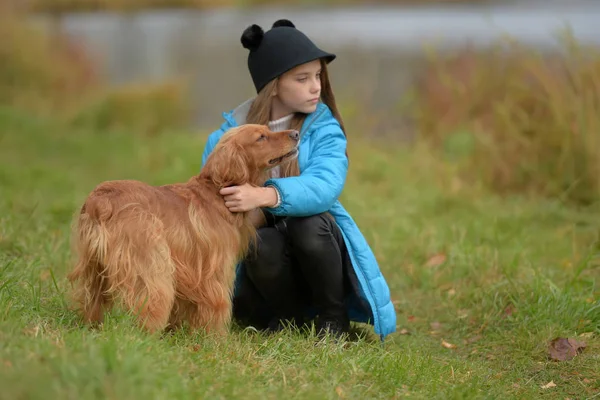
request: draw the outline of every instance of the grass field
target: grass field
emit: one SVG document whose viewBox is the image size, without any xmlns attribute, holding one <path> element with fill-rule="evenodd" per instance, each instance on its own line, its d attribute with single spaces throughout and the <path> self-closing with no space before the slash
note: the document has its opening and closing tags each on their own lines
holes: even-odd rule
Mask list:
<svg viewBox="0 0 600 400">
<path fill-rule="evenodd" d="M 600 214 L 595 210 L 575 210 L 556 202 L 515 197 L 501 199 L 476 186 L 463 184 L 449 166 L 418 147 L 409 149 L 382 143 L 368 144 L 359 138 L 350 137 L 350 173 L 342 201 L 365 233 L 388 280 L 398 312 L 398 332 L 388 337 L 383 345 L 372 335 L 345 345 L 314 346 L 314 339 L 290 332 L 270 337 L 236 329 L 227 340 L 180 332 L 164 338 L 144 334 L 122 313 L 111 314 L 102 330 L 94 331 L 83 326 L 68 306 L 66 275 L 69 268 L 69 228 L 71 216 L 88 192 L 101 180 L 131 178 L 158 184 L 184 180 L 198 171 L 205 136 L 175 132 L 145 139 L 126 132 L 87 132 L 64 128 L 56 122 L 3 108 L 0 112 L 0 399 L 79 399 L 316 398 L 320 399 L 463 398 L 533 398 L 580 399 L 600 397 L 600 228 Z M 570 337 L 587 342 L 587 348 L 571 361 L 558 362 L 547 360 L 547 345 L 554 337 Z"/>
</svg>

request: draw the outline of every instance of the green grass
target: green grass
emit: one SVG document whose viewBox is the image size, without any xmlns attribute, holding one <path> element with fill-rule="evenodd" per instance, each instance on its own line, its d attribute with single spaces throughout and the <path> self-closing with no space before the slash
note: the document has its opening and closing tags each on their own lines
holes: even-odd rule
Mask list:
<svg viewBox="0 0 600 400">
<path fill-rule="evenodd" d="M 371 243 L 390 286 L 398 311 L 398 331 L 381 344 L 372 335 L 347 345 L 314 346 L 314 338 L 290 332 L 270 337 L 236 328 L 226 340 L 181 332 L 163 338 L 142 333 L 124 313 L 111 313 L 101 330 L 89 330 L 68 307 L 69 229 L 71 217 L 88 192 L 101 180 L 133 178 L 156 184 L 185 180 L 198 171 L 205 136 L 176 133 L 144 138 L 124 132 L 90 132 L 69 130 L 50 120 L 36 119 L 5 108 L 0 110 L 0 399 L 83 399 L 310 398 L 385 399 L 405 397 L 420 398 L 598 398 L 600 391 L 599 212 L 570 209 L 557 202 L 513 197 L 503 199 L 461 182 L 452 170 L 423 149 L 367 143 L 359 138 L 350 137 L 350 173 L 342 200 Z M 558 363 L 547 360 L 545 347 L 556 336 L 582 338 L 589 346 L 572 361 Z M 447 258 L 440 266 L 427 263 L 437 253 Z M 442 340 L 457 346 L 454 350 L 442 347 Z M 540 388 L 552 380 L 555 388 Z"/>
</svg>

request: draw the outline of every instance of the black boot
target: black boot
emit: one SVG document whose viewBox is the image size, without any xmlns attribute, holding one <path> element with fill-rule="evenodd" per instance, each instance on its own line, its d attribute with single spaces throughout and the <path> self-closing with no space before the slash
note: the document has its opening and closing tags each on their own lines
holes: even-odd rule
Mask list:
<svg viewBox="0 0 600 400">
<path fill-rule="evenodd" d="M 317 317 L 316 327 L 317 337 L 322 338 L 328 335 L 332 336 L 335 339 L 341 339 L 349 333 L 350 326 L 349 319 L 346 317 L 330 318 L 332 317 Z"/>
</svg>

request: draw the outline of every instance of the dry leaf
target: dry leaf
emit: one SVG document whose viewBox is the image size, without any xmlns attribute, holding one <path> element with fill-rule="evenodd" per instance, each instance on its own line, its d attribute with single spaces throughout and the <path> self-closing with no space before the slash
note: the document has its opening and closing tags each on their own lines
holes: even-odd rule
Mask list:
<svg viewBox="0 0 600 400">
<path fill-rule="evenodd" d="M 407 317 L 407 320 L 410 322 L 414 322 L 416 318 L 415 316 L 411 315 Z"/>
<path fill-rule="evenodd" d="M 515 311 L 515 309 L 513 305 L 509 305 L 504 309 L 504 313 L 506 317 L 511 316 Z"/>
<path fill-rule="evenodd" d="M 583 338 L 588 338 L 588 339 L 593 337 L 594 336 L 594 332 L 584 332 L 586 333 L 581 333 L 579 336 Z"/>
<path fill-rule="evenodd" d="M 577 341 L 576 339 L 568 338 L 554 338 L 550 343 L 548 350 L 549 358 L 558 361 L 564 361 L 573 359 L 577 354 L 585 349 L 587 345 L 583 342 Z"/>
<path fill-rule="evenodd" d="M 541 386 L 542 389 L 547 389 L 552 388 L 558 386 L 552 381 L 551 381 L 545 385 Z"/>
<path fill-rule="evenodd" d="M 457 348 L 457 346 L 446 341 L 442 339 L 441 343 L 443 347 L 447 348 L 448 349 L 453 349 Z"/>
<path fill-rule="evenodd" d="M 448 289 L 447 295 L 451 297 L 455 295 L 456 295 L 456 290 L 454 289 L 450 289 L 449 291 Z"/>
<path fill-rule="evenodd" d="M 480 335 L 476 335 L 474 336 L 469 338 L 465 341 L 467 344 L 471 344 L 476 342 L 482 339 L 482 336 Z"/>
<path fill-rule="evenodd" d="M 345 398 L 345 395 L 342 388 L 339 386 L 338 385 L 335 389 L 336 392 L 339 398 Z"/>
<path fill-rule="evenodd" d="M 405 329 L 400 330 L 399 333 L 399 334 L 404 335 L 408 335 L 410 334 L 408 330 L 404 328 Z"/>
<path fill-rule="evenodd" d="M 445 254 L 441 253 L 440 253 L 433 256 L 427 261 L 426 266 L 429 267 L 436 267 L 441 265 L 445 262 L 447 258 Z"/>
</svg>

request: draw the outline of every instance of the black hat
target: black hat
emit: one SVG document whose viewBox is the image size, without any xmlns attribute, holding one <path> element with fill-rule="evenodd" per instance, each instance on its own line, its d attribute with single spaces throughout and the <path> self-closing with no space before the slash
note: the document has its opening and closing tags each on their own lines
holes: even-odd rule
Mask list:
<svg viewBox="0 0 600 400">
<path fill-rule="evenodd" d="M 248 57 L 248 68 L 255 86 L 257 93 L 270 81 L 291 69 L 300 65 L 323 57 L 328 64 L 336 58 L 335 54 L 325 52 L 317 47 L 305 34 L 295 28 L 293 23 L 285 19 L 280 19 L 274 23 L 271 29 L 265 33 L 261 27 L 254 24 L 245 29 L 241 37 L 243 47 L 250 50 Z"/>
</svg>

